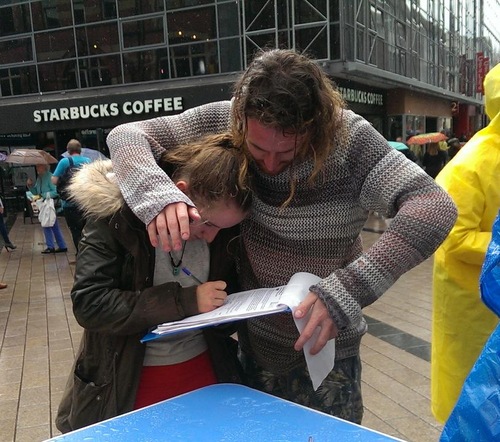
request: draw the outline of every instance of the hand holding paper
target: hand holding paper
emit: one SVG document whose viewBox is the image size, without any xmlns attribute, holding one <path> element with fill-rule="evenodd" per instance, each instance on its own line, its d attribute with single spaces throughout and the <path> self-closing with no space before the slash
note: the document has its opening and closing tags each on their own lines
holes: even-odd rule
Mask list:
<svg viewBox="0 0 500 442">
<path fill-rule="evenodd" d="M 267 288 L 245 291 L 229 295 L 222 306 L 212 311 L 185 318 L 181 320 L 158 325 L 156 329 L 144 337 L 141 341 L 146 342 L 170 333 L 180 332 L 228 322 L 251 318 L 294 309 L 305 299 L 309 292 L 309 287 L 321 280 L 318 276 L 308 273 L 297 273 L 291 277 L 287 285 L 273 288 Z M 301 335 L 313 314 L 311 325 L 317 324 L 309 340 L 302 339 L 300 343 L 303 347 L 306 361 L 314 389 L 317 389 L 326 376 L 333 369 L 335 352 L 335 341 L 331 338 L 318 354 L 311 354 L 312 350 L 317 351 L 319 347 L 314 346 L 322 332 L 330 335 L 331 327 L 327 327 L 323 330 L 328 321 L 318 321 L 317 312 L 311 309 L 302 317 L 293 319 Z M 323 306 L 325 313 L 326 309 L 320 301 L 315 301 Z"/>
<path fill-rule="evenodd" d="M 331 370 L 333 369 L 335 356 L 335 339 L 329 339 L 325 346 L 318 352 L 312 355 L 312 349 L 316 350 L 315 346 L 321 333 L 325 333 L 330 334 L 331 327 L 324 331 L 322 327 L 316 326 L 309 340 L 296 341 L 303 345 L 302 347 L 314 390 L 318 388 Z M 289 306 L 293 312 L 306 297 L 309 293 L 309 287 L 321 280 L 318 276 L 307 273 L 299 273 L 292 276 L 287 286 L 293 285 L 294 289 L 290 289 L 290 294 L 288 298 Z M 294 322 L 301 336 L 313 313 L 313 307 L 300 318 L 293 315 Z M 315 302 L 321 305 L 326 313 L 326 308 L 321 301 L 317 300 Z M 304 287 L 307 287 L 305 294 Z M 313 321 L 313 324 L 318 322 Z M 324 320 L 322 326 L 325 322 Z"/>
<path fill-rule="evenodd" d="M 336 338 L 338 334 L 338 330 L 334 322 L 329 315 L 328 311 L 323 302 L 319 301 L 319 297 L 311 291 L 294 310 L 294 317 L 300 319 L 310 312 L 309 318 L 299 338 L 293 347 L 298 351 L 302 350 L 305 343 L 310 340 L 316 328 L 320 327 L 320 332 L 317 339 L 313 344 L 311 351 L 313 355 L 318 353 L 330 339 Z"/>
</svg>

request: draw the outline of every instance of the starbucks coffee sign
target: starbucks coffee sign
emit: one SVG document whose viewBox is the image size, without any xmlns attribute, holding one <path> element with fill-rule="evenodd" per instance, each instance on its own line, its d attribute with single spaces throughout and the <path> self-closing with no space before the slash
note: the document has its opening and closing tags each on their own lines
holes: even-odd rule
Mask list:
<svg viewBox="0 0 500 442">
<path fill-rule="evenodd" d="M 76 106 L 58 107 L 39 109 L 33 110 L 33 120 L 35 123 L 80 120 L 98 119 L 123 115 L 136 115 L 161 113 L 170 112 L 178 112 L 184 110 L 182 97 L 170 97 L 166 98 L 158 98 L 130 101 L 126 101 L 120 104 L 116 102 L 87 104 Z"/>
</svg>

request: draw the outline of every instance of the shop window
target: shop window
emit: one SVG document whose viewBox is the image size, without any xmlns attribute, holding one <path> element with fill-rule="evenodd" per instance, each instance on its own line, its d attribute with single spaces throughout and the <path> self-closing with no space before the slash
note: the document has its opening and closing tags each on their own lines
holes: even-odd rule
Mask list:
<svg viewBox="0 0 500 442">
<path fill-rule="evenodd" d="M 451 135 L 452 127 L 452 117 L 438 117 L 437 120 L 437 130 L 440 131 L 445 131 L 445 133 L 449 136 Z"/>
<path fill-rule="evenodd" d="M 402 117 L 403 116 L 400 115 L 396 116 L 390 116 L 389 119 L 389 140 L 393 140 L 394 141 L 398 139 L 398 137 L 403 137 Z M 404 141 L 406 140 L 404 137 Z"/>
<path fill-rule="evenodd" d="M 421 133 L 425 133 L 425 117 L 423 116 L 406 115 L 406 136 L 409 137 Z"/>
</svg>

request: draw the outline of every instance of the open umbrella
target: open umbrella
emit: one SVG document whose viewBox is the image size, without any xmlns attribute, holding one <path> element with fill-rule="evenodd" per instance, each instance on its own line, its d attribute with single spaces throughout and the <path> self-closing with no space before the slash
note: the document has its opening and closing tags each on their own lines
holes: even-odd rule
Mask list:
<svg viewBox="0 0 500 442">
<path fill-rule="evenodd" d="M 10 163 L 27 165 L 50 164 L 54 164 L 58 162 L 57 159 L 45 151 L 37 149 L 16 149 L 8 155 L 5 161 Z"/>
<path fill-rule="evenodd" d="M 388 141 L 388 144 L 395 149 L 400 151 L 409 149 L 407 145 L 401 142 L 393 141 Z"/>
<path fill-rule="evenodd" d="M 103 154 L 99 151 L 97 150 L 84 147 L 84 148 L 81 149 L 81 156 L 83 156 L 89 158 L 92 162 L 96 160 L 107 160 L 108 158 Z M 67 151 L 62 154 L 63 157 L 68 157 L 69 153 Z"/>
<path fill-rule="evenodd" d="M 446 140 L 448 137 L 444 134 L 440 132 L 433 132 L 431 133 L 426 133 L 415 135 L 408 139 L 407 142 L 408 145 L 414 144 L 421 145 L 425 144 L 430 143 L 438 142 Z"/>
</svg>

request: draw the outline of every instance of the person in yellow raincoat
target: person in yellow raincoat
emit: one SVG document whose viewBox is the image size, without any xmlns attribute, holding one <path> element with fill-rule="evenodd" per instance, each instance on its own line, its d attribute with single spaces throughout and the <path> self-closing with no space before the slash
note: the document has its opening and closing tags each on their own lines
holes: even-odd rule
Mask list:
<svg viewBox="0 0 500 442">
<path fill-rule="evenodd" d="M 498 317 L 481 302 L 479 290 L 479 278 L 488 245 L 492 237 L 492 226 L 500 206 L 500 63 L 487 74 L 484 83 L 486 112 L 491 121 L 488 126 L 477 133 L 441 171 L 436 180 L 452 197 L 458 209 L 458 218 L 449 235 L 435 253 L 433 279 L 432 349 L 431 365 L 431 405 L 434 416 L 442 423 L 446 421 L 457 400 L 466 377 L 498 322 Z"/>
</svg>

